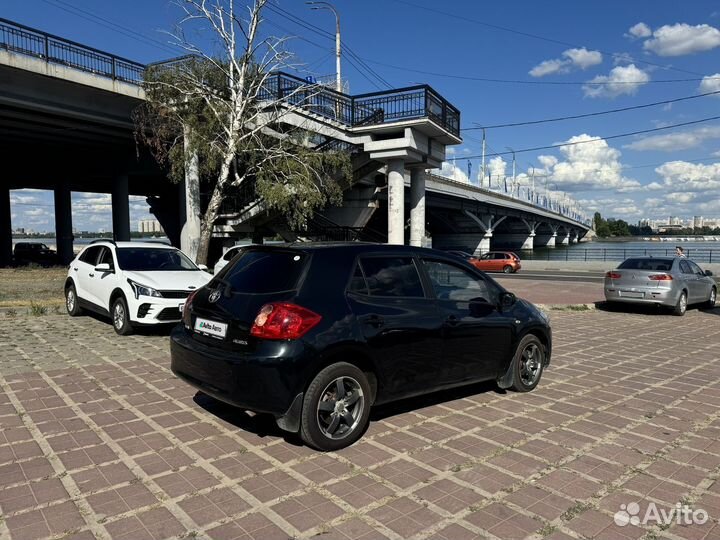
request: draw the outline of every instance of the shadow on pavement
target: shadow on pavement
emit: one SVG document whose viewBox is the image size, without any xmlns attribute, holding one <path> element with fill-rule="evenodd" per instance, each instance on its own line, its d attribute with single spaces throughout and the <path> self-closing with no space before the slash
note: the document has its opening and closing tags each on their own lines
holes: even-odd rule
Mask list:
<svg viewBox="0 0 720 540">
<path fill-rule="evenodd" d="M 242 430 L 256 435 L 261 438 L 271 437 L 282 438 L 290 444 L 302 447 L 303 443 L 297 434 L 286 432 L 278 427 L 272 415 L 266 414 L 251 414 L 247 411 L 220 401 L 201 392 L 197 392 L 192 400 L 207 412 L 228 423 Z"/>
<path fill-rule="evenodd" d="M 163 324 L 140 326 L 133 326 L 133 333 L 142 336 L 169 336 L 171 331 L 177 323 L 163 323 Z M 112 328 L 112 322 L 109 315 L 104 315 L 88 310 L 84 310 L 80 316 L 85 316 L 107 325 Z"/>
<path fill-rule="evenodd" d="M 645 304 L 615 303 L 602 301 L 594 303 L 597 310 L 608 312 L 626 313 L 650 315 L 661 315 L 672 316 L 672 308 L 652 304 Z M 704 308 L 698 305 L 692 305 L 688 307 L 687 311 L 698 311 L 713 315 L 720 315 L 720 310 L 718 307 L 711 309 Z"/>
</svg>

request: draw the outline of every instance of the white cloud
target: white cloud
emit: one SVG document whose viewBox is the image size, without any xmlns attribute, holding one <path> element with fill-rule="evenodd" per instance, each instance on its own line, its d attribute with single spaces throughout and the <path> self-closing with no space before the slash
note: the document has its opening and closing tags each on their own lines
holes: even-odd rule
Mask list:
<svg viewBox="0 0 720 540">
<path fill-rule="evenodd" d="M 640 151 L 664 151 L 668 152 L 693 148 L 699 146 L 703 141 L 713 139 L 720 138 L 720 126 L 715 126 L 711 127 L 703 127 L 688 131 L 649 136 L 635 141 L 624 146 L 624 148 Z"/>
<path fill-rule="evenodd" d="M 657 182 L 652 182 L 644 186 L 645 189 L 652 191 L 657 191 L 665 189 L 665 187 Z"/>
<path fill-rule="evenodd" d="M 489 160 L 487 167 L 488 173 L 493 179 L 497 178 L 501 178 L 506 176 L 507 163 L 505 161 L 501 156 L 496 156 Z"/>
<path fill-rule="evenodd" d="M 585 134 L 569 138 L 565 143 L 574 143 L 559 147 L 564 158 L 563 162 L 552 156 L 539 156 L 538 160 L 543 164 L 552 182 L 556 183 L 559 189 L 579 190 L 588 189 L 627 189 L 636 187 L 640 185 L 637 181 L 623 176 L 620 160 L 621 152 L 609 146 L 605 140 Z"/>
<path fill-rule="evenodd" d="M 530 70 L 529 74 L 534 77 L 541 77 L 552 74 L 559 73 L 567 73 L 575 69 L 579 69 L 584 70 L 592 66 L 602 63 L 602 55 L 599 51 L 589 50 L 583 47 L 579 48 L 568 49 L 562 53 L 563 58 L 545 60 Z"/>
<path fill-rule="evenodd" d="M 441 168 L 438 172 L 439 175 L 457 181 L 466 183 L 470 183 L 467 174 L 454 164 L 448 161 L 444 161 Z"/>
<path fill-rule="evenodd" d="M 672 190 L 676 193 L 699 192 L 720 190 L 720 163 L 707 164 L 693 163 L 682 161 L 673 161 L 665 163 L 654 170 L 663 179 L 665 186 Z"/>
<path fill-rule="evenodd" d="M 666 194 L 665 198 L 668 202 L 675 203 L 682 203 L 684 204 L 693 201 L 696 197 L 695 193 L 681 192 L 675 192 Z"/>
<path fill-rule="evenodd" d="M 595 77 L 582 87 L 586 97 L 596 98 L 601 97 L 614 98 L 623 94 L 634 95 L 640 87 L 650 81 L 650 76 L 644 71 L 638 68 L 633 64 L 626 66 L 617 66 L 612 69 L 607 76 L 604 75 Z"/>
<path fill-rule="evenodd" d="M 629 28 L 628 33 L 629 37 L 638 38 L 644 38 L 649 37 L 653 34 L 650 28 L 646 23 L 640 22 Z"/>
<path fill-rule="evenodd" d="M 673 25 L 665 25 L 654 31 L 652 38 L 644 42 L 643 48 L 660 56 L 678 56 L 707 51 L 720 46 L 720 30 L 707 24 L 703 24 L 692 26 L 685 23 L 678 23 Z"/>
<path fill-rule="evenodd" d="M 716 74 L 703 77 L 698 89 L 699 93 L 703 93 L 716 92 L 720 91 L 720 73 L 716 73 Z M 720 97 L 720 93 L 719 95 L 713 97 Z"/>
</svg>

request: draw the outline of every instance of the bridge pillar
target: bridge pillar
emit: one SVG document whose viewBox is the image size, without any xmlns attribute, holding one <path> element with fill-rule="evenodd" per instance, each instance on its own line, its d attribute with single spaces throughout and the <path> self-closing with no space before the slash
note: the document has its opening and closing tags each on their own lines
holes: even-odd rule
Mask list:
<svg viewBox="0 0 720 540">
<path fill-rule="evenodd" d="M 9 188 L 0 188 L 0 267 L 9 266 L 12 261 L 12 224 L 11 215 L 10 192 Z"/>
<path fill-rule="evenodd" d="M 56 238 L 56 243 L 58 262 L 63 265 L 69 264 L 74 257 L 72 223 L 72 214 L 71 193 L 69 187 L 63 183 L 55 188 L 54 193 L 55 228 Z"/>
<path fill-rule="evenodd" d="M 554 232 L 550 235 L 546 235 L 540 234 L 536 235 L 534 242 L 536 247 L 555 247 L 556 243 L 557 234 L 558 233 Z"/>
<path fill-rule="evenodd" d="M 399 158 L 394 158 L 387 161 L 388 175 L 388 244 L 396 244 L 403 245 L 405 242 L 404 224 L 405 226 L 404 209 L 404 160 Z"/>
<path fill-rule="evenodd" d="M 117 241 L 130 241 L 130 235 L 129 198 L 129 180 L 127 175 L 123 175 L 115 178 L 112 184 L 112 208 L 113 238 Z"/>
<path fill-rule="evenodd" d="M 572 230 L 570 234 L 570 242 L 571 244 L 575 244 L 578 243 L 578 235 L 577 231 Z"/>
<path fill-rule="evenodd" d="M 420 247 L 422 246 L 425 235 L 426 220 L 425 215 L 425 170 L 414 168 L 411 172 L 410 197 L 410 245 Z"/>
<path fill-rule="evenodd" d="M 569 231 L 564 233 L 560 233 L 558 236 L 560 246 L 561 245 L 569 245 L 570 241 L 570 235 Z"/>
<path fill-rule="evenodd" d="M 536 236 L 536 234 L 534 231 L 529 233 L 527 238 L 524 240 L 522 245 L 520 249 L 523 250 L 533 250 L 534 248 L 534 240 Z"/>
</svg>

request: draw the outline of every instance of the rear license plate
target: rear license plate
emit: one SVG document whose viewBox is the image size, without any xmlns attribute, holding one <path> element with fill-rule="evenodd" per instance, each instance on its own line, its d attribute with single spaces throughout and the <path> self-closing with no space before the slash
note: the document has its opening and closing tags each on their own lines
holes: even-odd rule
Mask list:
<svg viewBox="0 0 720 540">
<path fill-rule="evenodd" d="M 221 339 L 226 336 L 227 324 L 208 320 L 207 319 L 197 318 L 195 322 L 194 330 L 199 333 Z"/>
<path fill-rule="evenodd" d="M 628 291 L 621 291 L 621 295 L 622 297 L 633 298 L 644 298 L 644 293 L 640 292 Z"/>
</svg>

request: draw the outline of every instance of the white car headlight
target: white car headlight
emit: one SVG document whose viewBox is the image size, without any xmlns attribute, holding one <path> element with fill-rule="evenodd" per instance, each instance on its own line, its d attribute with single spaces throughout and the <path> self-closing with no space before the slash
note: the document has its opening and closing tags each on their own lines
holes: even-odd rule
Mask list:
<svg viewBox="0 0 720 540">
<path fill-rule="evenodd" d="M 156 289 L 140 284 L 128 279 L 128 282 L 132 288 L 136 299 L 140 296 L 159 297 L 163 297 Z"/>
</svg>

